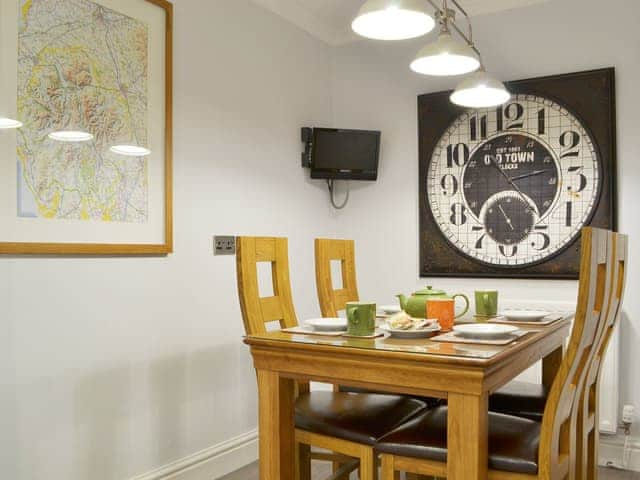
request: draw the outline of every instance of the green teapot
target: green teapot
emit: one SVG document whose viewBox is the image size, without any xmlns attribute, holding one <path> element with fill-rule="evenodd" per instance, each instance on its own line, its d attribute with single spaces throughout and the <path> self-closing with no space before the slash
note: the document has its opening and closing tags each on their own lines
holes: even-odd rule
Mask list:
<svg viewBox="0 0 640 480">
<path fill-rule="evenodd" d="M 458 297 L 462 298 L 465 303 L 464 311 L 455 317 L 456 318 L 463 316 L 469 310 L 469 300 L 467 296 L 459 293 L 450 296 L 443 290 L 434 289 L 430 286 L 425 287 L 427 288 L 414 292 L 408 299 L 405 295 L 401 294 L 396 295 L 399 300 L 401 308 L 409 315 L 416 318 L 426 318 L 426 304 L 427 300 L 437 298 L 450 298 L 454 299 Z"/>
</svg>

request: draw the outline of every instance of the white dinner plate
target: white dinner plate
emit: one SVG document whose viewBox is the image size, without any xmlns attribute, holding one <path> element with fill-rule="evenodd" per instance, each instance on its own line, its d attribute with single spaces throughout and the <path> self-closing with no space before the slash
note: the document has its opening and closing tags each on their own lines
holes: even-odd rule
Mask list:
<svg viewBox="0 0 640 480">
<path fill-rule="evenodd" d="M 467 338 L 484 339 L 494 339 L 505 338 L 518 331 L 520 328 L 509 325 L 491 324 L 485 323 L 478 323 L 474 324 L 457 325 L 452 328 L 456 335 Z"/>
<path fill-rule="evenodd" d="M 378 307 L 378 309 L 386 314 L 391 315 L 399 312 L 403 310 L 402 309 L 399 305 L 382 305 Z"/>
<path fill-rule="evenodd" d="M 513 321 L 528 322 L 532 322 L 539 321 L 548 316 L 550 313 L 546 311 L 536 310 L 506 310 L 500 313 L 504 317 L 508 320 Z"/>
<path fill-rule="evenodd" d="M 386 324 L 380 325 L 379 329 L 389 333 L 392 337 L 409 339 L 418 338 L 423 338 L 428 337 L 437 332 L 441 330 L 439 324 L 435 323 L 422 329 L 413 329 L 407 330 L 397 329 L 393 329 Z"/>
<path fill-rule="evenodd" d="M 339 331 L 347 329 L 347 318 L 317 318 L 305 320 L 304 324 L 310 327 L 317 331 Z"/>
</svg>

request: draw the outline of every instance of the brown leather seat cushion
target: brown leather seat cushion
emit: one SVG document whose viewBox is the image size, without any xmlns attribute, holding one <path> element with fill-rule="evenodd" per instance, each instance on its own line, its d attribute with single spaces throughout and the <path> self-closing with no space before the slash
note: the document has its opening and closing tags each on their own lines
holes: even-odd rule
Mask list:
<svg viewBox="0 0 640 480">
<path fill-rule="evenodd" d="M 424 397 L 412 395 L 408 395 L 409 398 L 415 398 L 424 402 L 428 408 L 431 408 L 445 404 L 446 404 L 446 401 L 442 399 L 430 397 Z M 388 394 L 390 393 L 370 390 L 358 387 L 348 386 L 342 386 L 338 387 L 340 392 L 367 393 Z"/>
<path fill-rule="evenodd" d="M 419 400 L 397 395 L 315 391 L 300 396 L 296 401 L 295 410 L 295 424 L 297 428 L 321 434 L 370 445 L 374 444 L 376 440 L 419 413 L 426 410 L 426 404 Z"/>
<path fill-rule="evenodd" d="M 526 419 L 494 413 L 489 413 L 489 469 L 520 473 L 536 474 L 538 470 L 538 450 L 540 438 L 540 423 Z M 438 408 L 424 412 L 379 440 L 376 444 L 376 451 L 403 456 L 446 462 L 447 458 L 447 406 Z"/>
<path fill-rule="evenodd" d="M 537 421 L 541 423 L 548 395 L 548 389 L 540 384 L 525 382 L 515 381 L 508 384 L 490 396 L 489 403 L 489 407 L 490 411 L 522 417 Z"/>
</svg>

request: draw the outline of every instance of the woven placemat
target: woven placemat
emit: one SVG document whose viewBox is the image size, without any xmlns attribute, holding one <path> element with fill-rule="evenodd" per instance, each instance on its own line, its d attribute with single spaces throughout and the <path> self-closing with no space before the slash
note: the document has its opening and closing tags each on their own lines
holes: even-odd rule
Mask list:
<svg viewBox="0 0 640 480">
<path fill-rule="evenodd" d="M 495 323 L 515 325 L 532 326 L 538 325 L 543 326 L 549 325 L 561 320 L 569 318 L 574 314 L 562 313 L 554 313 L 547 316 L 540 320 L 536 321 L 516 321 L 510 320 L 505 317 L 501 316 L 494 317 L 487 320 L 487 323 Z"/>
<path fill-rule="evenodd" d="M 365 339 L 371 339 L 381 337 L 385 335 L 386 334 L 382 331 L 378 331 L 378 329 L 374 334 L 365 336 L 357 335 L 350 335 L 346 333 L 342 333 L 342 337 L 350 338 Z"/>
<path fill-rule="evenodd" d="M 521 338 L 531 332 L 527 331 L 516 331 L 508 337 L 497 339 L 482 339 L 468 338 L 459 336 L 454 332 L 448 332 L 431 338 L 432 341 L 469 344 L 496 345 L 507 345 Z"/>
<path fill-rule="evenodd" d="M 337 337 L 342 335 L 346 332 L 344 330 L 340 331 L 319 331 L 315 330 L 310 327 L 302 326 L 293 327 L 280 330 L 285 333 L 300 334 L 322 336 Z"/>
<path fill-rule="evenodd" d="M 348 335 L 345 331 L 318 331 L 314 330 L 310 327 L 302 326 L 297 326 L 280 330 L 286 333 L 299 334 L 319 336 L 336 337 L 340 337 L 365 339 L 369 339 L 376 338 L 384 336 L 384 332 L 377 330 L 374 334 L 365 336 Z"/>
</svg>

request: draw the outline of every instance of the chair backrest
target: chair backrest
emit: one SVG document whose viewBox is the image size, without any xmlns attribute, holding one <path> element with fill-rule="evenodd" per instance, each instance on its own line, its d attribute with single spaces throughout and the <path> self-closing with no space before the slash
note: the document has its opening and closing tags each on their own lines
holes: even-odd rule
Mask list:
<svg viewBox="0 0 640 480">
<path fill-rule="evenodd" d="M 584 385 L 600 332 L 604 327 L 607 310 L 606 302 L 612 289 L 612 271 L 615 261 L 612 253 L 611 232 L 593 228 L 584 228 L 582 232 L 582 248 L 577 308 L 570 340 L 564 357 L 549 394 L 542 423 L 539 456 L 539 477 L 546 480 L 575 479 L 575 461 L 577 448 L 576 417 L 574 410 L 577 406 L 580 393 Z"/>
<path fill-rule="evenodd" d="M 338 317 L 338 310 L 345 310 L 347 301 L 359 301 L 356 278 L 355 265 L 355 248 L 353 240 L 318 239 L 315 242 L 315 259 L 316 281 L 319 303 L 323 317 Z M 342 289 L 334 289 L 332 279 L 331 264 L 332 260 L 339 260 L 341 263 Z"/>
<path fill-rule="evenodd" d="M 592 351 L 593 358 L 589 364 L 587 375 L 581 393 L 576 417 L 577 433 L 576 478 L 588 480 L 593 480 L 597 478 L 598 443 L 599 432 L 598 403 L 599 380 L 605 355 L 614 330 L 620 316 L 626 281 L 626 266 L 628 254 L 628 236 L 616 233 L 610 233 L 610 248 L 613 265 L 610 272 L 611 286 L 604 310 L 604 322 Z"/>
<path fill-rule="evenodd" d="M 281 328 L 290 328 L 298 324 L 292 300 L 289 271 L 288 256 L 288 242 L 286 238 L 266 237 L 238 237 L 236 255 L 238 292 L 246 334 L 251 335 L 266 332 L 266 322 L 279 321 Z M 260 296 L 258 284 L 258 270 L 257 265 L 260 261 L 271 263 L 273 296 L 265 297 Z"/>
</svg>

